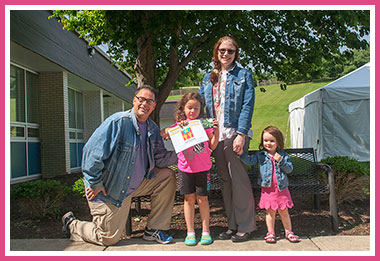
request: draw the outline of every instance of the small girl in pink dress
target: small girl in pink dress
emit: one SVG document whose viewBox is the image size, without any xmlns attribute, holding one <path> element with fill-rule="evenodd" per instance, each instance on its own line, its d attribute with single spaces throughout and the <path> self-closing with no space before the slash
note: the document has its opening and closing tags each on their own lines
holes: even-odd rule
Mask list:
<svg viewBox="0 0 380 261">
<path fill-rule="evenodd" d="M 295 243 L 300 241 L 298 236 L 294 235 L 289 214 L 288 209 L 293 207 L 293 203 L 289 191 L 287 174 L 291 173 L 293 169 L 293 166 L 287 153 L 283 151 L 284 145 L 284 140 L 281 132 L 277 127 L 269 126 L 263 130 L 261 137 L 261 142 L 259 146 L 260 151 L 252 155 L 249 155 L 245 152 L 240 152 L 240 158 L 246 165 L 259 165 L 260 173 L 259 183 L 261 186 L 261 196 L 259 204 L 259 207 L 267 210 L 266 221 L 268 232 L 265 238 L 267 243 L 276 243 L 276 236 L 274 231 L 276 212 L 278 211 L 281 217 L 282 222 L 285 229 L 285 238 L 290 242 Z"/>
</svg>

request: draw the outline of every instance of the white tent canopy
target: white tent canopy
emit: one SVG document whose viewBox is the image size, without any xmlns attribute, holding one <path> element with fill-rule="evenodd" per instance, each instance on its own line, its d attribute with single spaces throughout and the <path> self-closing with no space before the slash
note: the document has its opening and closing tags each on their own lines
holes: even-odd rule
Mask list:
<svg viewBox="0 0 380 261">
<path fill-rule="evenodd" d="M 300 148 L 313 147 L 317 152 L 317 160 L 319 161 L 324 158 L 336 156 L 348 156 L 356 159 L 360 161 L 370 161 L 370 65 L 367 64 L 354 71 L 319 89 L 306 95 L 300 99 L 294 102 L 289 105 L 290 135 L 292 148 Z"/>
</svg>

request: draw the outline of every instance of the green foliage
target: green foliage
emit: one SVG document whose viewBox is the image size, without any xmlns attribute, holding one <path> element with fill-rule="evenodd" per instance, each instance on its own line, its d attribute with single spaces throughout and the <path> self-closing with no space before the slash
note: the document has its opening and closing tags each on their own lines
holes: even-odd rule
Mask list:
<svg viewBox="0 0 380 261">
<path fill-rule="evenodd" d="M 331 78 L 337 78 L 341 77 L 354 70 L 364 65 L 365 64 L 370 62 L 370 48 L 368 47 L 362 50 L 352 50 L 350 56 L 345 56 L 337 62 L 335 59 L 328 61 L 323 60 L 323 64 L 324 72 L 324 77 Z"/>
<path fill-rule="evenodd" d="M 201 122 L 204 129 L 213 128 L 214 124 L 213 126 L 213 119 L 209 118 L 205 119 L 202 119 Z"/>
<path fill-rule="evenodd" d="M 331 157 L 321 160 L 321 164 L 322 163 L 330 165 L 333 170 L 335 181 L 336 194 L 338 203 L 345 202 L 350 202 L 366 198 L 370 192 L 369 188 L 370 172 L 370 162 L 360 162 L 355 159 L 350 158 L 346 156 L 337 156 L 335 157 Z"/>
<path fill-rule="evenodd" d="M 358 175 L 359 176 L 370 176 L 370 173 L 369 162 L 360 162 L 355 159 L 350 158 L 346 156 L 334 156 L 336 157 L 331 157 L 321 160 L 321 163 L 327 164 L 331 166 L 334 170 L 334 171 L 341 172 L 344 174 L 354 173 Z"/>
<path fill-rule="evenodd" d="M 212 50 L 218 38 L 225 35 L 233 36 L 240 45 L 240 63 L 245 67 L 250 67 L 255 73 L 255 81 L 274 74 L 278 80 L 289 83 L 301 80 L 318 78 L 324 73 L 323 60 L 329 61 L 334 60 L 337 65 L 342 60 L 341 51 L 344 46 L 343 56 L 350 56 L 353 49 L 364 49 L 370 44 L 362 37 L 370 33 L 370 10 L 202 10 L 55 10 L 52 17 L 59 18 L 65 29 L 78 32 L 81 38 L 86 38 L 90 45 L 107 44 L 109 48 L 107 52 L 122 69 L 136 69 L 131 74 L 137 76 L 138 81 L 150 84 L 159 90 L 158 111 L 181 75 L 185 76 L 180 80 L 184 82 L 199 80 L 199 72 L 211 70 Z"/>
<path fill-rule="evenodd" d="M 62 184 L 58 181 L 54 180 L 38 180 L 34 181 L 21 183 L 16 184 L 11 187 L 11 199 L 19 200 L 21 203 L 21 207 L 28 209 L 34 217 L 40 218 L 53 217 L 58 217 L 61 215 L 60 210 L 60 206 L 64 201 L 70 193 L 70 188 L 67 186 Z"/>
<path fill-rule="evenodd" d="M 76 181 L 75 182 L 72 187 L 72 191 L 78 195 L 84 198 L 86 198 L 85 189 L 84 183 L 82 178 L 81 178 Z"/>
<path fill-rule="evenodd" d="M 38 181 L 33 181 L 20 183 L 13 185 L 11 189 L 11 197 L 18 199 L 22 197 L 25 197 L 35 199 L 39 198 L 43 196 L 43 194 L 50 193 L 58 193 L 55 191 L 59 191 L 68 192 L 68 187 L 60 183 L 59 181 L 55 180 L 36 180 Z"/>
</svg>

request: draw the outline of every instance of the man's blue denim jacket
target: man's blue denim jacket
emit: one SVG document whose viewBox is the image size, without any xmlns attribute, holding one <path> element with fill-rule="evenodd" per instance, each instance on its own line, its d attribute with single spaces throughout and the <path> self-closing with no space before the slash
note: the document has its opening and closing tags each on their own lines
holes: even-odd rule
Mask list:
<svg viewBox="0 0 380 261">
<path fill-rule="evenodd" d="M 105 120 L 94 132 L 84 147 L 83 151 L 82 166 L 85 182 L 92 190 L 105 188 L 107 196 L 102 193 L 98 193 L 97 197 L 102 200 L 113 204 L 119 208 L 123 200 L 128 189 L 132 174 L 134 173 L 134 166 L 138 150 L 140 146 L 140 134 L 135 115 L 132 109 L 127 111 L 115 113 Z M 163 168 L 178 162 L 175 152 L 166 150 L 161 136 L 159 127 L 152 121 L 148 118 L 147 123 L 147 141 L 149 169 L 144 177 L 151 180 L 156 174 L 153 170 L 154 167 Z"/>
<path fill-rule="evenodd" d="M 236 128 L 238 133 L 247 135 L 251 127 L 251 122 L 254 108 L 255 92 L 252 74 L 249 70 L 242 68 L 235 64 L 227 73 L 227 77 L 225 93 L 225 110 L 224 127 Z M 206 106 L 207 117 L 214 117 L 212 106 L 213 106 L 212 91 L 213 84 L 210 80 L 211 71 L 205 75 L 199 92 L 205 100 Z"/>
<path fill-rule="evenodd" d="M 256 154 L 249 155 L 245 152 L 239 157 L 245 164 L 250 165 L 259 165 L 259 169 L 260 173 L 258 183 L 262 187 L 271 187 L 272 177 L 272 161 L 266 150 L 262 150 L 255 153 Z M 279 191 L 281 191 L 288 187 L 288 179 L 287 174 L 290 174 L 292 172 L 293 168 L 289 155 L 285 152 L 277 152 L 283 157 L 279 162 L 275 161 L 275 165 L 276 175 L 278 186 Z"/>
</svg>

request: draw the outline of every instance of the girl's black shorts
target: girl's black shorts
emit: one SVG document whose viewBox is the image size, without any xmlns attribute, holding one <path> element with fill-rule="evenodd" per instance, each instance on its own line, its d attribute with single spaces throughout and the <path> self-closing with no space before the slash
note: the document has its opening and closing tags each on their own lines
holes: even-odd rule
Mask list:
<svg viewBox="0 0 380 261">
<path fill-rule="evenodd" d="M 201 172 L 195 173 L 188 173 L 180 171 L 179 172 L 180 191 L 181 195 L 183 195 L 195 193 L 199 196 L 207 196 L 208 194 L 210 179 L 210 172 L 208 171 Z"/>
</svg>

